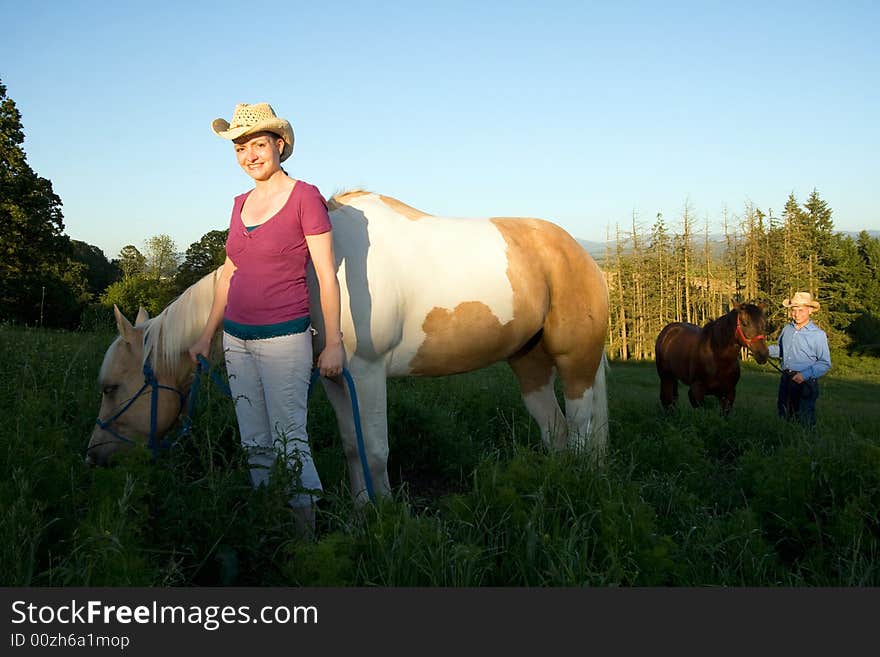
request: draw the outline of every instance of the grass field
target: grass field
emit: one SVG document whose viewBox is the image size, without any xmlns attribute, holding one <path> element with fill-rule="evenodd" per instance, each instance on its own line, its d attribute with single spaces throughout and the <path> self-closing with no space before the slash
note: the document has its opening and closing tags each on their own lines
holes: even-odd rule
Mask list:
<svg viewBox="0 0 880 657">
<path fill-rule="evenodd" d="M 656 586 L 880 586 L 880 360 L 833 354 L 834 368 L 823 380 L 815 433 L 779 420 L 775 414 L 776 371 L 746 363 L 732 415 L 721 419 L 715 399 L 702 411 L 686 407 L 664 415 L 657 400 L 657 378 L 652 363 L 612 363 L 609 375 L 611 431 L 608 463 L 598 472 L 577 455 L 546 455 L 506 365 L 444 379 L 389 381 L 390 470 L 395 498 L 358 510 L 349 499 L 345 466 L 332 412 L 320 388 L 311 399 L 309 428 L 326 495 L 320 504 L 318 541 L 298 541 L 285 500 L 283 473 L 267 489 L 250 489 L 230 402 L 205 381 L 192 435 L 154 462 L 147 450 L 130 451 L 111 468 L 89 469 L 82 460 L 98 407 L 97 370 L 113 334 L 56 332 L 0 326 L 0 468 L 0 584 L 7 586 L 299 586 Z"/>
</svg>

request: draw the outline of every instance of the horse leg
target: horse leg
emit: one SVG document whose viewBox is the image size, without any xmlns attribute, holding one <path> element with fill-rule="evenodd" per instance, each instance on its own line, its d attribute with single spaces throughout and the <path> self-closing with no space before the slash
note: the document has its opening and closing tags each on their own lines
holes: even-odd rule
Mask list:
<svg viewBox="0 0 880 657">
<path fill-rule="evenodd" d="M 563 390 L 565 402 L 565 414 L 568 431 L 568 446 L 577 449 L 588 446 L 598 463 L 602 461 L 606 450 L 608 435 L 608 413 L 605 369 L 607 365 L 603 354 L 589 356 L 584 354 L 556 356 L 555 362 L 563 383 Z"/>
<path fill-rule="evenodd" d="M 388 454 L 386 375 L 384 364 L 380 361 L 368 361 L 354 356 L 347 365 L 353 381 L 358 402 L 360 419 L 368 469 L 376 496 L 386 496 L 390 494 L 390 485 L 387 468 Z M 346 381 L 341 376 L 334 379 L 322 378 L 322 382 L 335 412 L 347 462 L 352 495 L 355 500 L 362 503 L 368 501 L 367 486 L 357 441 L 351 397 Z"/>
<path fill-rule="evenodd" d="M 660 396 L 661 405 L 667 410 L 677 402 L 678 394 L 678 380 L 674 377 L 661 377 Z"/>
<path fill-rule="evenodd" d="M 567 436 L 567 428 L 566 421 L 557 401 L 554 388 L 554 379 L 553 362 L 540 342 L 527 352 L 510 357 L 508 362 L 518 379 L 524 404 L 531 415 L 540 428 L 542 440 L 547 449 L 559 449 L 564 446 Z"/>
<path fill-rule="evenodd" d="M 731 390 L 727 392 L 720 395 L 719 398 L 721 408 L 721 412 L 723 416 L 727 416 L 731 410 L 734 403 L 736 394 L 735 389 L 731 389 Z"/>
</svg>

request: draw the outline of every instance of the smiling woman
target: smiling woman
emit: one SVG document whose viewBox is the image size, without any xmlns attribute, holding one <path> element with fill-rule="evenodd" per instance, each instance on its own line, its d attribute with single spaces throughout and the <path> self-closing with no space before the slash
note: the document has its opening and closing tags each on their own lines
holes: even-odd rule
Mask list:
<svg viewBox="0 0 880 657">
<path fill-rule="evenodd" d="M 255 183 L 254 190 L 235 198 L 226 247 L 227 256 L 218 284 L 211 313 L 202 335 L 189 350 L 194 362 L 200 354 L 207 356 L 213 335 L 222 323 L 225 356 L 242 442 L 249 456 L 253 486 L 265 484 L 279 451 L 290 468 L 300 471 L 300 490 L 291 493 L 290 501 L 305 534 L 314 531 L 314 499 L 322 485 L 311 455 L 306 428 L 308 390 L 313 360 L 309 295 L 305 271 L 312 262 L 320 287 L 320 305 L 325 322 L 326 338 L 316 364 L 324 376 L 340 375 L 344 356 L 339 325 L 340 311 L 331 226 L 326 203 L 317 188 L 287 175 L 280 165 L 293 153 L 294 136 L 290 122 L 276 115 L 270 104 L 237 104 L 231 122 L 218 117 L 211 126 L 218 136 L 232 140 L 238 164 Z"/>
</svg>

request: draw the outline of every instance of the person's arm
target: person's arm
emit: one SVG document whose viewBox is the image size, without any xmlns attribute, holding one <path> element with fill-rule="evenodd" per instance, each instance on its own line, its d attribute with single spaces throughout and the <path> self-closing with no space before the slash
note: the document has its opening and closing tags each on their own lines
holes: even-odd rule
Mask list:
<svg viewBox="0 0 880 657">
<path fill-rule="evenodd" d="M 232 260 L 227 256 L 219 279 L 216 283 L 212 305 L 208 320 L 202 333 L 195 343 L 188 349 L 191 360 L 196 364 L 198 355 L 208 357 L 211 344 L 214 334 L 221 325 L 226 307 L 230 282 L 236 267 Z"/>
<path fill-rule="evenodd" d="M 786 333 L 787 326 L 786 324 L 780 332 L 777 344 L 768 345 L 769 356 L 778 359 L 782 359 L 783 355 L 783 339 Z"/>
<path fill-rule="evenodd" d="M 324 348 L 318 358 L 317 365 L 322 376 L 337 376 L 343 371 L 344 351 L 340 326 L 340 290 L 336 272 L 335 258 L 331 231 L 313 235 L 306 235 L 306 240 L 318 282 L 320 301 L 324 324 Z"/>
<path fill-rule="evenodd" d="M 831 367 L 830 351 L 826 334 L 821 331 L 816 331 L 811 337 L 815 336 L 815 342 L 813 346 L 815 351 L 816 361 L 808 368 L 803 372 L 804 378 L 818 378 L 824 375 Z"/>
</svg>

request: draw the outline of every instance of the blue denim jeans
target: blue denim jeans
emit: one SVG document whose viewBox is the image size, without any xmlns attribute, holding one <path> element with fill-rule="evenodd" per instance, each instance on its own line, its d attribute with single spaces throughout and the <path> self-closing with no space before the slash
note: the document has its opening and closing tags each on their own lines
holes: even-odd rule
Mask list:
<svg viewBox="0 0 880 657">
<path fill-rule="evenodd" d="M 234 401 L 242 444 L 248 455 L 252 485 L 256 487 L 267 482 L 271 468 L 278 456 L 282 454 L 289 467 L 300 471 L 300 489 L 291 496 L 290 504 L 295 507 L 310 505 L 323 488 L 312 457 L 306 428 L 308 393 L 313 357 L 311 331 L 296 334 L 253 340 L 242 340 L 224 332 L 223 342 L 230 388 Z"/>
<path fill-rule="evenodd" d="M 808 379 L 800 384 L 794 382 L 789 373 L 783 373 L 780 380 L 777 405 L 779 416 L 788 419 L 797 419 L 805 426 L 811 428 L 815 427 L 816 421 L 815 409 L 817 399 L 819 395 L 819 385 L 817 379 Z"/>
</svg>

